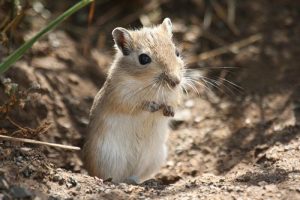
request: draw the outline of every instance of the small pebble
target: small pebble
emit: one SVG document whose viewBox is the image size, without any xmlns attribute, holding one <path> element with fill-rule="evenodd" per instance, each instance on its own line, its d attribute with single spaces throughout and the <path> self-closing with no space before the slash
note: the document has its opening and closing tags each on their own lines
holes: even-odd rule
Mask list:
<svg viewBox="0 0 300 200">
<path fill-rule="evenodd" d="M 21 146 L 20 151 L 26 153 L 32 150 L 32 148 L 26 147 L 22 147 Z"/>
<path fill-rule="evenodd" d="M 81 189 L 81 185 L 78 184 L 76 187 L 76 191 L 80 191 Z"/>
<path fill-rule="evenodd" d="M 54 182 L 58 182 L 62 180 L 63 179 L 60 175 L 56 174 L 57 175 L 54 175 L 52 179 Z"/>
<path fill-rule="evenodd" d="M 203 117 L 197 116 L 196 116 L 194 120 L 195 123 L 198 123 L 202 121 L 203 119 Z"/>
<path fill-rule="evenodd" d="M 173 120 L 178 121 L 189 121 L 191 118 L 191 111 L 188 109 L 183 109 L 185 110 L 181 110 L 176 112 L 174 117 Z"/>
<path fill-rule="evenodd" d="M 4 177 L 0 177 L 0 190 L 8 190 L 9 189 L 9 185 Z"/>
<path fill-rule="evenodd" d="M 33 194 L 31 192 L 24 188 L 19 186 L 12 186 L 10 189 L 10 194 L 15 198 L 20 198 L 18 199 L 25 198 L 29 198 L 33 196 Z"/>
<path fill-rule="evenodd" d="M 65 182 L 65 180 L 63 178 L 58 181 L 59 185 L 63 185 Z"/>
<path fill-rule="evenodd" d="M 190 108 L 194 107 L 195 103 L 194 100 L 190 99 L 185 102 L 185 107 Z"/>
<path fill-rule="evenodd" d="M 73 186 L 70 182 L 66 182 L 66 187 L 68 188 L 72 188 Z"/>
<path fill-rule="evenodd" d="M 260 186 L 268 185 L 267 184 L 267 182 L 265 181 L 261 181 L 257 184 Z"/>
</svg>

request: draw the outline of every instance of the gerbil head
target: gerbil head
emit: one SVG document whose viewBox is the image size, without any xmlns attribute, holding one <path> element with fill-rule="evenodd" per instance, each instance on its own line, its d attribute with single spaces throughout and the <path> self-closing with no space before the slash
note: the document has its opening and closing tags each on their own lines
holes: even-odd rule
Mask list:
<svg viewBox="0 0 300 200">
<path fill-rule="evenodd" d="M 116 70 L 130 76 L 139 82 L 146 84 L 155 83 L 160 86 L 162 86 L 168 90 L 173 90 L 177 89 L 181 82 L 183 75 L 183 70 L 184 64 L 180 55 L 172 40 L 172 24 L 170 18 L 165 18 L 160 25 L 153 27 L 147 27 L 137 30 L 129 30 L 119 27 L 114 29 L 112 33 L 117 51 L 116 66 Z"/>
</svg>

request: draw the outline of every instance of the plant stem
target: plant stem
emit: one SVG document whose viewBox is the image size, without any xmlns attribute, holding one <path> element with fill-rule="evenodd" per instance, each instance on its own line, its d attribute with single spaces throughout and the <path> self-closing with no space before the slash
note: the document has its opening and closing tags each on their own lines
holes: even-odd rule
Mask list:
<svg viewBox="0 0 300 200">
<path fill-rule="evenodd" d="M 5 59 L 0 65 L 0 74 L 4 73 L 5 71 L 9 69 L 11 65 L 15 63 L 18 59 L 20 59 L 27 50 L 32 47 L 33 44 L 44 35 L 48 32 L 54 28 L 71 15 L 87 5 L 93 1 L 94 0 L 82 0 L 76 4 L 62 14 L 54 20 L 51 22 L 44 28 L 40 31 L 32 38 L 28 41 L 26 42 L 22 45 Z"/>
</svg>

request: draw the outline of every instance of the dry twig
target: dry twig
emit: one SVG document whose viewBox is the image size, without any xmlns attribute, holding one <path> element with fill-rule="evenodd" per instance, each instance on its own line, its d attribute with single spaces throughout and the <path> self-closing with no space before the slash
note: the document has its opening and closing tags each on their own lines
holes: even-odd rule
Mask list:
<svg viewBox="0 0 300 200">
<path fill-rule="evenodd" d="M 13 141 L 27 143 L 36 144 L 49 146 L 61 148 L 71 150 L 80 150 L 80 148 L 78 147 L 67 145 L 65 145 L 53 143 L 44 142 L 30 139 L 22 138 L 18 138 L 2 135 L 0 135 L 0 139 L 4 140 L 8 140 Z"/>
<path fill-rule="evenodd" d="M 204 30 L 208 30 L 212 22 L 212 7 L 210 1 L 206 1 L 205 5 L 206 7 L 204 15 L 203 24 L 203 28 Z"/>
<path fill-rule="evenodd" d="M 245 47 L 262 39 L 262 35 L 260 34 L 256 34 L 247 38 L 233 43 L 216 49 L 206 52 L 202 53 L 197 56 L 191 58 L 188 62 L 188 64 L 193 64 L 198 62 L 201 61 L 216 57 L 229 52 L 238 52 L 241 48 Z"/>
<path fill-rule="evenodd" d="M 228 23 L 234 24 L 235 20 L 236 10 L 236 0 L 228 0 L 228 4 L 227 13 L 228 13 L 227 18 Z"/>
<path fill-rule="evenodd" d="M 160 6 L 169 2 L 171 0 L 162 0 L 158 1 L 152 1 L 148 4 L 142 9 L 138 10 L 138 11 L 131 14 L 127 16 L 120 20 L 119 24 L 128 24 L 135 20 L 139 18 L 139 16 L 143 14 L 148 13 L 159 8 Z"/>
<path fill-rule="evenodd" d="M 14 126 L 19 129 L 11 134 L 11 136 L 14 136 L 19 134 L 23 137 L 36 137 L 37 135 L 41 135 L 47 132 L 50 127 L 51 127 L 51 123 L 47 122 L 45 122 L 38 127 L 34 129 L 27 127 L 23 127 L 21 126 L 10 118 L 11 117 L 7 116 L 6 119 Z"/>
<path fill-rule="evenodd" d="M 239 35 L 240 32 L 236 26 L 233 21 L 235 16 L 234 15 L 233 13 L 228 13 L 228 17 L 227 14 L 223 7 L 220 5 L 214 0 L 210 0 L 212 6 L 215 11 L 217 16 L 225 23 L 231 32 L 235 35 Z M 235 2 L 231 2 L 230 8 L 230 12 L 235 12 L 235 10 L 233 9 L 235 5 Z M 233 3 L 233 7 L 232 5 Z"/>
</svg>

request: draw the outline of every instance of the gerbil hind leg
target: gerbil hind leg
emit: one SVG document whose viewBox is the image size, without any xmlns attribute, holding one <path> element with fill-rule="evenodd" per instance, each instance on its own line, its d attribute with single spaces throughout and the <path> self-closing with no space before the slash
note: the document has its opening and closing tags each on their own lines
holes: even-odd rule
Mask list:
<svg viewBox="0 0 300 200">
<path fill-rule="evenodd" d="M 126 178 L 124 182 L 128 184 L 134 185 L 138 185 L 140 181 L 138 177 L 136 176 L 131 176 L 127 178 Z"/>
</svg>

